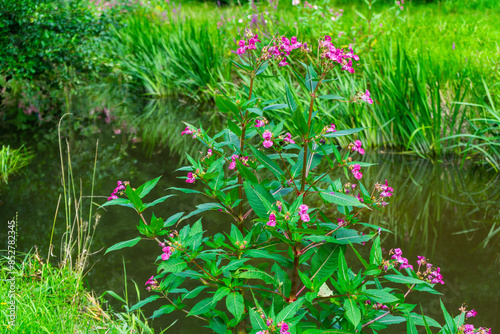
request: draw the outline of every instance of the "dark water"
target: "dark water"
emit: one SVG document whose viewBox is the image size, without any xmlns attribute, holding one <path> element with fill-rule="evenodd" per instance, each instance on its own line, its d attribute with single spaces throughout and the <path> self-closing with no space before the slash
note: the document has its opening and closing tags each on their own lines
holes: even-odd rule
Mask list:
<svg viewBox="0 0 500 334">
<path fill-rule="evenodd" d="M 497 231 L 500 225 L 500 201 L 499 176 L 484 169 L 470 166 L 462 170 L 453 162 L 432 163 L 428 161 L 379 152 L 366 157 L 367 161 L 377 162 L 378 165 L 364 171 L 364 180 L 382 181 L 388 179 L 395 192 L 390 205 L 381 213 L 363 215 L 363 221 L 378 224 L 396 232 L 383 235 L 383 247 L 387 250 L 400 247 L 406 257 L 415 263 L 417 255 L 425 255 L 434 264 L 440 267 L 447 283 L 437 289 L 444 294 L 442 299 L 449 311 L 456 315 L 463 302 L 479 313 L 472 323 L 477 326 L 489 326 L 495 332 L 500 329 L 500 241 Z M 120 135 L 113 135 L 111 127 L 98 134 L 70 137 L 71 158 L 75 182 L 85 195 L 90 194 L 96 142 L 99 138 L 98 159 L 93 202 L 103 204 L 118 180 L 129 180 L 135 187 L 154 177 L 164 175 L 149 199 L 166 195 L 165 189 L 172 186 L 183 186 L 186 182 L 175 177 L 184 175 L 173 171 L 179 166 L 179 157 L 169 154 L 168 150 L 154 152 L 153 156 L 147 156 L 141 144 L 132 144 Z M 6 240 L 5 234 L 7 221 L 19 213 L 18 252 L 27 252 L 36 244 L 42 256 L 46 256 L 59 195 L 62 191 L 60 172 L 59 150 L 56 142 L 35 146 L 37 157 L 21 176 L 13 178 L 9 184 L 1 189 L 0 219 L 2 240 Z M 138 217 L 123 207 L 112 207 L 107 210 L 101 210 L 91 251 L 101 251 L 91 257 L 86 281 L 89 287 L 100 294 L 108 290 L 124 295 L 124 268 L 125 263 L 130 304 L 137 302 L 134 281 L 138 286 L 142 299 L 148 294 L 143 284 L 156 271 L 151 261 L 159 255 L 159 247 L 152 242 L 142 242 L 132 249 L 126 249 L 104 255 L 102 250 L 118 242 L 134 238 L 137 234 Z M 186 318 L 179 312 L 155 320 L 154 325 L 159 330 L 178 320 L 170 332 L 179 333 L 210 333 L 210 329 L 202 328 L 205 324 L 192 317 Z M 190 195 L 180 195 L 154 208 L 156 216 L 167 217 L 180 211 L 189 212 L 203 199 Z M 425 313 L 443 323 L 438 297 L 423 294 L 411 297 L 413 302 L 420 300 Z M 208 213 L 203 218 L 205 228 L 210 234 L 226 229 L 227 222 L 220 220 L 218 213 Z M 64 210 L 59 210 L 56 221 L 54 254 L 59 255 L 61 236 L 65 228 Z M 148 316 L 161 304 L 151 304 L 145 310 Z M 88 217 L 89 198 L 83 198 L 84 211 Z M 108 295 L 111 305 L 117 310 L 122 306 Z M 403 331 L 399 329 L 391 331 L 395 333 Z"/>
</svg>

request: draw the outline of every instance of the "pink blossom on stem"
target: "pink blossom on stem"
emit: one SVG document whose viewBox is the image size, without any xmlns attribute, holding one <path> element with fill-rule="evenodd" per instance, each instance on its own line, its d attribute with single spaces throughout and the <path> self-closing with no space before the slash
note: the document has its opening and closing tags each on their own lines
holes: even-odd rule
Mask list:
<svg viewBox="0 0 500 334">
<path fill-rule="evenodd" d="M 256 123 L 255 127 L 262 127 L 266 125 L 264 121 L 259 119 L 256 119 Z"/>
<path fill-rule="evenodd" d="M 267 225 L 272 227 L 276 226 L 276 215 L 273 213 L 272 212 L 269 216 L 269 222 L 268 220 Z"/>
<path fill-rule="evenodd" d="M 264 140 L 263 146 L 266 148 L 272 147 L 273 143 L 271 140 L 273 135 L 271 131 L 267 130 L 263 133 L 263 135 L 262 136 Z"/>
<path fill-rule="evenodd" d="M 186 182 L 189 183 L 195 183 L 195 175 L 191 172 L 189 172 L 187 176 Z"/>
<path fill-rule="evenodd" d="M 289 143 L 291 144 L 295 144 L 295 141 L 291 138 L 291 134 L 290 133 L 286 133 L 286 135 L 284 139 L 283 139 L 284 141 Z"/>
<path fill-rule="evenodd" d="M 280 61 L 278 65 L 281 66 L 285 66 L 290 64 L 286 62 L 286 57 L 284 57 L 282 61 Z"/>
<path fill-rule="evenodd" d="M 236 168 L 236 159 L 240 156 L 236 155 L 232 155 L 231 157 L 232 161 L 229 166 L 230 171 L 231 170 Z"/>
<path fill-rule="evenodd" d="M 193 134 L 193 131 L 188 127 L 187 127 L 181 132 L 181 136 L 185 134 Z"/>
<path fill-rule="evenodd" d="M 337 132 L 336 127 L 334 123 L 331 123 L 331 126 L 326 129 L 326 133 L 336 132 L 336 130 Z"/>
<path fill-rule="evenodd" d="M 467 318 L 474 317 L 478 314 L 477 313 L 473 308 L 471 311 L 467 312 L 466 317 Z"/>
<path fill-rule="evenodd" d="M 308 209 L 309 209 L 307 205 L 303 204 L 299 206 L 299 215 L 307 214 Z"/>
<path fill-rule="evenodd" d="M 361 96 L 361 100 L 362 100 L 370 104 L 373 104 L 373 100 L 370 97 L 370 93 L 367 89 L 365 93 L 365 94 Z"/>
</svg>

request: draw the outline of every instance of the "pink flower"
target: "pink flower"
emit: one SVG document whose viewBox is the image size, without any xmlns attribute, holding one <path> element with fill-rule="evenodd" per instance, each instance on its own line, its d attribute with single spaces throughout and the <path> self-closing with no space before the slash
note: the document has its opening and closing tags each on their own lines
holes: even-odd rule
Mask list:
<svg viewBox="0 0 500 334">
<path fill-rule="evenodd" d="M 265 126 L 265 122 L 263 120 L 257 119 L 256 118 L 256 123 L 255 127 L 261 127 Z"/>
<path fill-rule="evenodd" d="M 356 140 L 353 144 L 350 144 L 351 150 L 353 152 L 357 151 L 359 153 L 363 155 L 365 152 L 365 150 L 360 146 L 362 146 L 362 142 L 360 140 Z"/>
<path fill-rule="evenodd" d="M 268 140 L 272 139 L 272 132 L 268 130 L 267 130 L 263 133 L 262 137 L 266 140 Z"/>
<path fill-rule="evenodd" d="M 466 317 L 467 318 L 474 317 L 478 314 L 477 313 L 473 308 L 471 311 L 467 312 Z"/>
<path fill-rule="evenodd" d="M 268 148 L 272 146 L 273 144 L 273 142 L 269 140 L 265 140 L 263 143 L 263 146 L 266 148 Z"/>
<path fill-rule="evenodd" d="M 341 218 L 339 218 L 337 219 L 338 223 L 338 227 L 342 227 L 347 225 L 346 221 L 343 219 Z"/>
<path fill-rule="evenodd" d="M 361 100 L 362 100 L 370 104 L 373 104 L 373 100 L 370 97 L 370 93 L 367 89 L 365 93 L 365 94 L 361 96 Z"/>
<path fill-rule="evenodd" d="M 359 193 L 356 197 L 359 201 L 363 203 L 364 201 L 360 194 Z"/>
<path fill-rule="evenodd" d="M 154 284 L 154 276 L 151 276 L 147 281 L 145 284 L 146 285 L 150 285 Z"/>
<path fill-rule="evenodd" d="M 349 168 L 351 171 L 354 177 L 359 180 L 360 179 L 361 179 L 363 175 L 360 171 L 361 166 L 358 164 L 352 164 L 354 165 L 350 165 Z"/>
<path fill-rule="evenodd" d="M 309 222 L 310 220 L 310 218 L 308 214 L 306 213 L 300 215 L 300 219 L 305 222 Z"/>
<path fill-rule="evenodd" d="M 277 65 L 281 66 L 285 66 L 290 64 L 286 62 L 286 57 L 284 57 L 282 61 Z"/>
<path fill-rule="evenodd" d="M 172 254 L 172 251 L 170 246 L 169 246 L 162 248 L 163 254 L 161 256 L 162 260 L 165 261 L 169 259 Z"/>
<path fill-rule="evenodd" d="M 119 197 L 114 194 L 113 194 L 106 200 L 110 201 L 115 199 L 119 199 L 117 198 Z"/>
<path fill-rule="evenodd" d="M 193 134 L 193 131 L 188 127 L 187 126 L 184 130 L 184 131 L 181 132 L 181 136 L 185 134 Z"/>
<path fill-rule="evenodd" d="M 276 226 L 276 217 L 274 213 L 271 213 L 269 216 L 269 222 L 268 220 L 267 225 L 272 227 Z"/>
<path fill-rule="evenodd" d="M 291 144 L 295 144 L 295 141 L 291 139 L 291 134 L 289 133 L 288 132 L 283 140 L 284 140 L 284 141 L 289 143 Z"/>
<path fill-rule="evenodd" d="M 232 158 L 232 161 L 229 166 L 230 171 L 231 170 L 236 168 L 236 159 L 240 156 L 236 155 L 232 155 L 231 160 Z"/>
<path fill-rule="evenodd" d="M 187 183 L 195 183 L 195 175 L 191 172 L 189 172 L 186 180 Z"/>
<path fill-rule="evenodd" d="M 326 133 L 336 132 L 337 131 L 336 128 L 335 124 L 333 122 L 330 127 L 326 129 Z"/>
<path fill-rule="evenodd" d="M 417 263 L 419 266 L 425 264 L 426 262 L 426 258 L 423 256 L 417 256 L 418 260 L 417 259 Z"/>
<path fill-rule="evenodd" d="M 308 209 L 309 209 L 307 205 L 303 204 L 299 206 L 299 215 L 307 214 Z"/>
</svg>

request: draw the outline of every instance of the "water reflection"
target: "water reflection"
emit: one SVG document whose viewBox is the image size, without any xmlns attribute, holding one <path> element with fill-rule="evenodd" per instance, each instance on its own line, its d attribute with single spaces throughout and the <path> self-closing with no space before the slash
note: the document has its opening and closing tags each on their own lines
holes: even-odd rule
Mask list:
<svg viewBox="0 0 500 334">
<path fill-rule="evenodd" d="M 477 325 L 486 325 L 498 330 L 500 325 L 497 315 L 500 308 L 500 296 L 496 291 L 500 290 L 499 239 L 497 228 L 500 224 L 498 176 L 476 167 L 461 168 L 451 162 L 433 164 L 427 161 L 392 154 L 368 155 L 365 160 L 379 164 L 363 171 L 364 180 L 382 181 L 388 179 L 395 190 L 391 203 L 382 213 L 370 213 L 363 216 L 364 221 L 385 226 L 396 233 L 384 235 L 383 244 L 386 250 L 400 246 L 410 259 L 416 259 L 416 255 L 425 255 L 436 265 L 441 266 L 447 283 L 438 289 L 445 294 L 443 300 L 448 308 L 456 313 L 459 306 L 464 302 L 479 311 Z M 2 241 L 6 230 L 4 224 L 19 211 L 19 251 L 28 251 L 35 243 L 43 250 L 47 249 L 58 196 L 61 191 L 57 143 L 37 148 L 39 159 L 29 166 L 25 174 L 12 180 L 2 191 L 0 213 Z M 184 186 L 184 181 L 176 178 L 174 171 L 178 166 L 179 157 L 174 154 L 156 153 L 148 156 L 141 146 L 125 144 L 120 136 L 112 136 L 112 129 L 101 132 L 97 178 L 94 193 L 103 197 L 93 201 L 102 203 L 115 186 L 116 180 L 129 180 L 137 185 L 159 175 L 164 175 L 150 198 L 163 196 L 169 186 Z M 160 253 L 155 243 L 142 242 L 134 248 L 110 253 L 105 256 L 100 252 L 91 259 L 92 267 L 87 276 L 88 286 L 100 294 L 109 289 L 123 295 L 123 257 L 126 265 L 132 304 L 135 300 L 135 290 L 129 280 L 136 282 L 143 297 L 147 294 L 143 284 L 155 271 L 155 266 L 149 262 Z M 94 251 L 136 236 L 137 216 L 123 208 L 111 208 L 101 211 L 93 246 Z M 84 190 L 89 194 L 96 136 L 82 138 L 72 143 L 73 174 L 82 179 Z M 211 333 L 197 319 L 184 317 L 180 312 L 155 320 L 156 328 L 165 327 L 179 319 L 171 331 L 178 333 Z M 190 212 L 202 199 L 195 196 L 180 195 L 167 201 L 165 205 L 155 207 L 155 215 L 165 217 L 180 211 Z M 208 233 L 219 232 L 228 225 L 219 221 L 218 212 L 203 216 Z M 432 296 L 424 300 L 422 307 L 441 322 L 438 299 Z M 60 211 L 56 225 L 56 238 L 60 238 L 64 228 L 64 217 Z M 167 122 L 168 130 L 178 133 L 181 127 Z M 146 309 L 149 315 L 158 304 L 150 304 Z M 154 120 L 156 110 L 147 117 Z M 170 122 L 180 124 L 174 116 Z M 121 305 L 112 302 L 116 309 Z"/>
</svg>

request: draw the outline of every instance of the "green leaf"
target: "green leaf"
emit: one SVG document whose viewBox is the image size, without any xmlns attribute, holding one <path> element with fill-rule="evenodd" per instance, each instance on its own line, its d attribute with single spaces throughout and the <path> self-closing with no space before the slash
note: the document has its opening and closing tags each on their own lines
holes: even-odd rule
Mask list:
<svg viewBox="0 0 500 334">
<path fill-rule="evenodd" d="M 182 301 L 185 299 L 189 299 L 194 298 L 198 296 L 200 292 L 206 288 L 208 287 L 206 286 L 199 286 L 194 289 L 190 291 L 182 296 Z"/>
<path fill-rule="evenodd" d="M 142 201 L 140 197 L 137 194 L 130 186 L 129 183 L 128 185 L 127 183 L 125 192 L 127 196 L 131 201 L 132 204 L 134 208 L 137 212 L 141 212 L 142 206 Z"/>
<path fill-rule="evenodd" d="M 320 99 L 331 100 L 345 100 L 347 99 L 343 97 L 338 95 L 323 95 L 319 96 Z"/>
<path fill-rule="evenodd" d="M 348 268 L 345 257 L 342 251 L 339 251 L 338 256 L 338 267 L 339 265 L 338 271 L 338 275 L 339 283 L 344 283 L 346 286 L 350 280 L 348 270 Z"/>
<path fill-rule="evenodd" d="M 280 311 L 276 317 L 276 323 L 289 319 L 295 316 L 298 311 L 302 306 L 304 302 L 304 297 L 301 297 L 294 302 L 288 305 L 282 310 Z"/>
<path fill-rule="evenodd" d="M 226 306 L 229 312 L 237 319 L 241 319 L 242 316 L 244 311 L 244 300 L 240 293 L 230 293 L 226 298 Z"/>
<path fill-rule="evenodd" d="M 379 303 L 383 304 L 397 302 L 399 299 L 395 296 L 388 292 L 383 290 L 370 289 L 370 290 L 363 291 L 364 294 L 368 296 L 372 299 Z"/>
<path fill-rule="evenodd" d="M 259 279 L 269 284 L 274 284 L 276 280 L 275 277 L 261 270 L 256 269 L 254 270 L 250 270 L 241 272 L 235 275 L 236 278 L 255 279 Z"/>
<path fill-rule="evenodd" d="M 288 105 L 286 104 L 272 104 L 274 105 L 270 105 L 263 108 L 264 111 L 266 111 L 278 109 L 283 109 L 288 107 Z"/>
<path fill-rule="evenodd" d="M 113 205 L 117 205 L 129 207 L 133 208 L 133 207 L 130 200 L 129 199 L 121 198 L 117 198 L 119 199 L 114 199 L 103 204 L 98 208 L 100 208 Z"/>
<path fill-rule="evenodd" d="M 250 146 L 250 147 L 253 152 L 255 157 L 269 170 L 279 179 L 285 175 L 284 171 L 281 170 L 278 165 L 274 162 L 267 156 L 257 149 L 252 146 Z"/>
<path fill-rule="evenodd" d="M 230 262 L 230 263 L 223 267 L 221 269 L 222 272 L 227 271 L 232 271 L 236 270 L 240 268 L 242 264 L 249 260 L 248 258 L 245 258 L 241 259 L 235 259 Z"/>
<path fill-rule="evenodd" d="M 257 76 L 266 70 L 268 66 L 269 61 L 264 61 L 266 62 L 262 63 L 256 71 L 255 74 Z"/>
<path fill-rule="evenodd" d="M 161 309 L 156 310 L 150 318 L 150 319 L 154 319 L 159 317 L 164 314 L 168 314 L 174 311 L 177 308 L 173 305 L 165 305 L 161 307 L 159 308 Z"/>
<path fill-rule="evenodd" d="M 319 282 L 318 286 L 329 278 L 337 270 L 338 266 L 338 260 L 340 251 L 340 247 L 338 245 L 326 244 L 319 248 L 318 252 L 312 257 L 311 262 L 311 272 L 312 276 L 310 280 Z"/>
<path fill-rule="evenodd" d="M 162 272 L 166 273 L 170 272 L 173 273 L 177 273 L 183 271 L 187 266 L 186 262 L 183 260 L 179 258 L 171 258 L 166 261 L 164 261 L 160 264 L 158 268 L 158 272 Z"/>
<path fill-rule="evenodd" d="M 374 241 L 370 252 L 370 264 L 380 265 L 382 261 L 382 253 L 380 240 L 380 236 L 377 236 Z"/>
<path fill-rule="evenodd" d="M 214 300 L 217 301 L 221 300 L 222 299 L 230 293 L 232 291 L 227 287 L 220 287 L 215 293 L 213 297 Z"/>
<path fill-rule="evenodd" d="M 248 108 L 247 111 L 251 113 L 257 114 L 259 116 L 263 116 L 263 113 L 261 109 L 255 108 Z"/>
<path fill-rule="evenodd" d="M 185 212 L 180 212 L 168 218 L 164 223 L 164 228 L 169 227 L 177 223 L 177 221 L 181 218 L 184 213 Z"/>
<path fill-rule="evenodd" d="M 343 308 L 344 306 L 346 318 L 353 324 L 355 328 L 358 326 L 361 320 L 361 313 L 357 305 L 354 301 L 347 297 L 344 301 Z"/>
<path fill-rule="evenodd" d="M 224 113 L 231 112 L 236 115 L 238 115 L 240 111 L 236 105 L 231 101 L 227 99 L 221 95 L 215 97 L 216 104 L 219 110 Z"/>
<path fill-rule="evenodd" d="M 240 64 L 230 59 L 229 60 L 229 61 L 236 65 L 238 67 L 244 70 L 251 71 L 254 69 L 251 66 L 243 64 Z"/>
<path fill-rule="evenodd" d="M 214 298 L 207 298 L 197 303 L 191 310 L 187 316 L 191 316 L 198 315 L 206 313 L 215 308 L 217 302 L 212 299 Z"/>
<path fill-rule="evenodd" d="M 141 199 L 145 197 L 156 185 L 160 179 L 162 177 L 161 176 L 147 182 L 140 186 L 136 189 L 136 192 Z"/>
<path fill-rule="evenodd" d="M 146 208 L 152 207 L 163 202 L 170 197 L 174 196 L 176 195 L 168 195 L 161 197 L 150 203 L 146 203 L 145 205 L 145 209 Z"/>
<path fill-rule="evenodd" d="M 245 182 L 244 187 L 247 198 L 250 205 L 256 214 L 261 218 L 268 218 L 268 212 L 271 208 L 271 204 L 275 202 L 275 200 L 273 197 L 265 188 L 258 184 L 253 184 L 249 182 Z"/>
<path fill-rule="evenodd" d="M 170 187 L 166 190 L 175 190 L 180 191 L 184 193 L 203 193 L 197 190 L 184 188 Z"/>
<path fill-rule="evenodd" d="M 320 197 L 327 202 L 336 204 L 342 206 L 366 207 L 366 205 L 360 202 L 356 197 L 347 195 L 347 194 L 342 193 L 338 192 L 333 192 L 329 193 L 325 192 L 321 192 Z"/>
<path fill-rule="evenodd" d="M 292 93 L 287 83 L 285 86 L 285 95 L 288 106 L 293 114 L 297 108 L 297 104 L 294 100 Z"/>
<path fill-rule="evenodd" d="M 303 112 L 302 114 L 301 108 L 297 108 L 294 113 L 293 116 L 293 121 L 301 133 L 301 134 L 305 135 L 308 134 L 309 131 L 307 122 L 304 117 Z"/>
<path fill-rule="evenodd" d="M 409 312 L 406 312 L 407 326 L 407 334 L 418 334 L 418 331 L 412 317 L 411 317 Z"/>
<path fill-rule="evenodd" d="M 254 173 L 247 167 L 238 159 L 236 161 L 235 159 L 237 169 L 244 179 L 247 180 L 251 181 L 253 183 L 258 183 L 258 180 Z"/>
<path fill-rule="evenodd" d="M 141 239 L 139 236 L 135 238 L 127 241 L 120 242 L 108 248 L 105 253 L 106 254 L 111 251 L 113 251 L 128 247 L 132 247 L 136 245 Z"/>
<path fill-rule="evenodd" d="M 161 297 L 159 296 L 161 295 L 153 295 L 137 303 L 131 307 L 128 311 L 129 313 L 134 311 L 151 302 Z"/>
<path fill-rule="evenodd" d="M 325 134 L 324 137 L 332 138 L 335 137 L 339 137 L 348 135 L 359 132 L 367 128 L 363 127 L 361 128 L 355 128 L 351 129 L 343 130 L 338 131 Z"/>
<path fill-rule="evenodd" d="M 260 330 L 267 329 L 267 326 L 264 321 L 261 317 L 259 313 L 257 313 L 254 309 L 250 308 L 249 311 L 251 324 L 253 329 L 256 330 Z"/>
<path fill-rule="evenodd" d="M 396 283 L 413 284 L 426 284 L 428 283 L 424 281 L 416 278 L 406 276 L 398 275 L 384 275 L 386 276 L 382 276 L 389 281 Z"/>
<path fill-rule="evenodd" d="M 441 307 L 446 323 L 446 324 L 443 329 L 447 329 L 450 333 L 456 333 L 457 331 L 456 325 L 453 319 L 446 309 L 441 299 L 440 302 Z"/>
<path fill-rule="evenodd" d="M 227 330 L 227 326 L 224 322 L 224 320 L 220 317 L 213 317 L 215 318 L 211 318 L 209 322 L 209 326 L 215 333 L 220 334 L 226 334 Z"/>
</svg>

